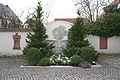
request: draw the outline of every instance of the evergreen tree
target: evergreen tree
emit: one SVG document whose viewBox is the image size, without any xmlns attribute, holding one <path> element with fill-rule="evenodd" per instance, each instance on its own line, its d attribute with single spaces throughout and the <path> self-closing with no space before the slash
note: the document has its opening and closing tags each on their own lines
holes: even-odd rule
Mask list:
<svg viewBox="0 0 120 80">
<path fill-rule="evenodd" d="M 43 21 L 42 16 L 43 11 L 42 13 L 42 11 L 41 2 L 38 2 L 38 5 L 36 9 L 36 13 L 34 15 L 32 20 L 34 20 L 32 24 L 29 25 L 33 32 L 34 33 L 29 33 L 27 36 L 28 39 L 26 40 L 27 44 L 26 48 L 24 49 L 23 53 L 26 54 L 26 50 L 30 48 L 35 48 L 40 49 L 41 52 L 46 54 L 43 55 L 48 54 L 44 52 L 51 50 L 53 48 L 53 44 L 48 44 L 50 43 L 46 42 L 46 38 L 49 36 L 46 34 L 46 29 L 43 24 L 42 21 Z"/>
<path fill-rule="evenodd" d="M 67 45 L 68 49 L 70 47 L 77 47 L 81 48 L 87 46 L 89 46 L 90 45 L 88 41 L 89 40 L 85 40 L 86 35 L 85 32 L 84 27 L 83 23 L 84 25 L 83 18 L 80 17 L 80 13 L 78 11 L 78 15 L 79 15 L 73 25 L 69 30 L 68 33 L 68 38 Z"/>
</svg>

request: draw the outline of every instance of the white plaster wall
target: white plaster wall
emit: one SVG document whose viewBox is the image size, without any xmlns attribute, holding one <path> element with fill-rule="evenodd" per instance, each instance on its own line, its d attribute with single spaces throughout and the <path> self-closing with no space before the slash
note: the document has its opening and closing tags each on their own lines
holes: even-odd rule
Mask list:
<svg viewBox="0 0 120 80">
<path fill-rule="evenodd" d="M 98 52 L 102 53 L 106 53 L 111 54 L 120 53 L 120 37 L 116 37 L 116 36 L 109 38 L 108 39 L 107 43 L 108 41 L 107 46 L 109 48 L 105 49 L 100 49 L 100 38 L 98 36 L 94 36 L 91 35 L 87 36 L 88 41 L 92 44 L 91 45 L 95 47 Z"/>
<path fill-rule="evenodd" d="M 60 27 L 58 26 L 62 26 L 66 28 L 66 29 L 68 33 L 68 28 L 69 30 L 72 26 L 71 27 L 72 23 L 64 21 L 54 21 L 52 22 L 46 23 L 45 26 L 47 30 L 48 38 L 48 40 L 55 40 L 53 37 L 52 32 L 54 29 Z M 67 36 L 66 36 L 61 40 L 67 40 Z"/>
<path fill-rule="evenodd" d="M 118 37 L 114 36 L 114 37 L 108 39 L 108 49 L 107 53 L 120 53 L 120 37 Z"/>
<path fill-rule="evenodd" d="M 105 53 L 120 53 L 120 37 L 116 37 L 116 36 L 109 38 L 108 37 L 107 49 L 100 49 L 100 38 L 97 36 L 89 35 L 86 37 L 91 44 L 91 45 L 95 47 L 98 52 Z M 50 22 L 45 25 L 46 27 L 48 36 L 48 40 L 55 40 L 52 35 L 52 30 L 60 26 L 62 26 L 66 27 L 67 33 L 68 31 L 72 26 L 72 23 L 64 21 L 53 21 L 55 22 Z M 67 40 L 67 36 L 65 37 L 64 38 L 63 40 Z"/>
<path fill-rule="evenodd" d="M 16 32 L 6 32 L 0 32 L 0 55 L 19 55 L 23 54 L 22 51 L 26 44 L 25 38 L 26 39 L 28 32 L 18 32 L 16 33 L 19 33 L 19 35 L 21 35 L 20 43 L 21 49 L 22 50 L 13 50 L 14 41 L 13 40 L 13 34 L 14 36 Z M 120 37 L 115 37 L 115 36 L 111 38 L 108 38 L 108 49 L 100 49 L 100 40 L 98 36 L 94 36 L 90 35 L 86 37 L 91 44 L 91 45 L 95 47 L 98 52 L 105 53 L 120 53 Z M 69 28 L 70 30 L 72 23 L 64 21 L 53 21 L 55 22 L 50 22 L 46 24 L 45 25 L 45 26 L 47 30 L 48 38 L 47 40 L 55 40 L 53 37 L 52 32 L 54 29 L 60 26 L 64 26 L 66 28 L 67 32 Z M 67 36 L 66 36 L 61 40 L 67 40 Z"/>
<path fill-rule="evenodd" d="M 20 44 L 21 50 L 13 50 L 14 43 L 13 38 L 13 34 L 14 36 L 16 32 L 5 32 L 0 32 L 0 45 L 1 43 L 0 48 L 0 55 L 19 55 L 23 54 L 22 51 L 26 44 L 25 38 L 26 40 L 27 37 L 27 33 L 29 32 L 18 32 L 16 33 L 20 33 L 18 34 L 21 35 Z M 48 39 L 46 40 L 55 40 L 53 37 L 52 33 L 53 29 L 57 28 L 57 27 L 61 26 L 65 27 L 68 32 L 69 27 L 70 29 L 72 24 L 72 23 L 64 21 L 55 21 L 51 22 L 50 22 L 46 24 L 45 25 L 45 26 L 47 30 Z M 67 36 L 66 36 L 61 40 L 67 40 Z"/>
<path fill-rule="evenodd" d="M 94 46 L 98 51 L 99 49 L 99 37 L 98 36 L 94 36 L 90 35 L 86 37 L 92 46 Z"/>
<path fill-rule="evenodd" d="M 27 32 L 18 32 L 16 33 L 20 33 L 18 34 L 21 35 L 20 44 L 21 50 L 13 50 L 14 41 L 13 40 L 13 34 L 14 36 L 16 32 L 5 32 L 0 32 L 0 55 L 21 55 L 22 53 L 22 51 L 26 44 L 26 40 L 25 42 Z"/>
</svg>

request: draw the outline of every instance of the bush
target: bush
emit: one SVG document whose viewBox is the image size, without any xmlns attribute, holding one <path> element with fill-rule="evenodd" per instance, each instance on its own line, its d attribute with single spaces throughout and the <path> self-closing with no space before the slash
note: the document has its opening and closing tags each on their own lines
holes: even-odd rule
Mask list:
<svg viewBox="0 0 120 80">
<path fill-rule="evenodd" d="M 28 48 L 24 48 L 23 53 L 23 55 L 27 55 L 27 52 Z"/>
<path fill-rule="evenodd" d="M 81 57 L 83 60 L 83 61 L 91 63 L 94 61 L 97 61 L 99 56 L 99 55 L 95 49 L 94 47 L 85 47 L 81 48 Z"/>
<path fill-rule="evenodd" d="M 52 50 L 51 49 L 43 48 L 45 49 L 40 49 L 41 53 L 41 58 L 51 57 L 53 54 Z"/>
<path fill-rule="evenodd" d="M 80 55 L 81 53 L 80 48 L 76 47 L 70 47 L 72 48 L 67 48 L 63 49 L 63 51 L 64 55 L 65 55 L 69 58 L 74 55 Z"/>
<path fill-rule="evenodd" d="M 29 65 L 37 65 L 41 58 L 40 57 L 40 53 L 41 53 L 39 49 L 35 48 L 31 48 L 27 50 L 27 53 L 26 58 L 28 62 Z"/>
<path fill-rule="evenodd" d="M 77 55 L 73 55 L 70 59 L 70 61 L 71 59 L 70 64 L 74 66 L 78 66 L 81 61 L 82 63 L 82 61 L 81 57 Z"/>
<path fill-rule="evenodd" d="M 40 60 L 39 65 L 45 66 L 49 65 L 50 61 L 49 58 L 44 58 Z"/>
</svg>

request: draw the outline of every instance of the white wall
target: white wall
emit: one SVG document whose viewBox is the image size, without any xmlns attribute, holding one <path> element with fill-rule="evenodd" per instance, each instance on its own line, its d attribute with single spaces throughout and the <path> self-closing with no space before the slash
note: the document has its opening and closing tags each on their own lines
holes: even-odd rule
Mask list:
<svg viewBox="0 0 120 80">
<path fill-rule="evenodd" d="M 22 53 L 22 51 L 26 44 L 26 40 L 25 42 L 27 32 L 19 32 L 18 31 L 19 35 L 21 35 L 20 44 L 21 50 L 13 50 L 14 43 L 13 36 L 13 34 L 14 36 L 16 32 L 0 32 L 0 55 L 21 55 Z"/>
<path fill-rule="evenodd" d="M 109 38 L 108 37 L 107 49 L 100 49 L 100 38 L 98 36 L 94 36 L 91 35 L 87 36 L 88 41 L 92 44 L 91 45 L 95 47 L 98 52 L 105 53 L 110 53 L 108 54 L 113 53 L 120 53 L 120 37 L 114 37 L 116 36 Z M 70 29 L 72 26 L 71 27 L 72 23 L 64 21 L 55 21 L 53 22 L 47 23 L 46 25 L 47 33 L 49 37 L 48 36 L 48 40 L 56 40 L 53 38 L 52 31 L 52 30 L 58 27 L 58 26 L 62 26 L 66 27 L 67 33 L 69 28 Z M 62 40 L 67 40 L 67 35 L 66 37 Z"/>
<path fill-rule="evenodd" d="M 19 55 L 23 54 L 22 51 L 26 44 L 25 38 L 26 40 L 27 36 L 27 33 L 29 32 L 0 32 L 0 45 L 1 43 L 0 48 L 0 55 Z M 72 23 L 64 21 L 57 21 L 53 22 L 50 22 L 46 24 L 45 23 L 46 30 L 47 28 L 48 39 L 46 40 L 54 40 L 55 41 L 55 39 L 53 37 L 52 33 L 53 29 L 57 28 L 57 27 L 61 26 L 65 27 L 68 32 L 69 27 L 70 28 L 72 24 Z M 14 44 L 13 35 L 15 35 L 15 33 L 19 33 L 20 36 L 21 34 L 20 44 L 21 50 L 17 50 L 13 49 Z M 61 40 L 67 40 L 67 36 L 66 36 Z"/>
<path fill-rule="evenodd" d="M 18 34 L 21 35 L 20 43 L 21 49 L 22 50 L 13 50 L 14 41 L 13 40 L 13 34 L 14 36 L 16 32 L 5 32 L 0 32 L 0 55 L 21 55 L 22 53 L 22 51 L 26 44 L 26 41 L 25 40 L 28 32 L 18 32 L 16 33 L 20 33 Z M 87 38 L 91 44 L 93 46 L 99 51 L 97 52 L 106 53 L 120 53 L 120 37 L 115 37 L 115 36 L 111 38 L 108 38 L 108 49 L 100 49 L 100 40 L 98 36 L 94 36 L 90 35 L 88 36 L 87 37 Z M 48 38 L 47 40 L 53 41 L 51 40 L 55 41 L 56 39 L 53 38 L 52 31 L 56 28 L 60 26 L 64 26 L 66 28 L 67 32 L 69 28 L 70 30 L 72 23 L 63 21 L 55 21 L 53 22 L 52 22 L 45 24 L 47 30 Z M 62 39 L 63 41 L 67 40 L 67 36 L 66 36 Z"/>
<path fill-rule="evenodd" d="M 112 52 L 112 54 L 116 53 L 120 53 L 120 37 L 117 37 L 115 36 L 107 39 L 109 40 L 106 42 L 108 42 L 107 45 L 107 49 L 100 49 L 100 38 L 98 36 L 94 36 L 90 35 L 88 36 L 87 37 L 87 38 L 91 44 L 91 45 L 95 47 L 98 52 L 111 54 Z"/>
</svg>

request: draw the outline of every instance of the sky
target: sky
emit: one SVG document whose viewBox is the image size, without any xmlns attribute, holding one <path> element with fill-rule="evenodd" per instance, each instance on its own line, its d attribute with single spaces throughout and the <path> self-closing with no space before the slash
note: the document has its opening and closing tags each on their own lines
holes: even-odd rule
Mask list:
<svg viewBox="0 0 120 80">
<path fill-rule="evenodd" d="M 75 8 L 73 0 L 41 0 L 44 13 L 45 16 L 47 14 L 45 13 L 50 13 L 49 16 L 48 21 L 52 21 L 56 18 L 73 18 L 77 17 L 76 10 L 76 8 Z M 0 0 L 0 4 L 1 3 L 5 5 L 8 5 L 14 12 L 22 21 L 23 22 L 25 22 L 27 15 L 30 15 L 28 14 L 33 13 L 35 8 L 36 8 L 37 4 L 37 2 L 41 1 L 39 0 Z"/>
</svg>

